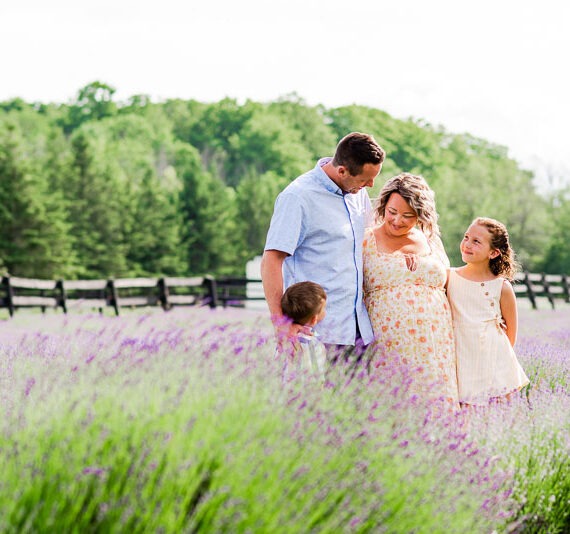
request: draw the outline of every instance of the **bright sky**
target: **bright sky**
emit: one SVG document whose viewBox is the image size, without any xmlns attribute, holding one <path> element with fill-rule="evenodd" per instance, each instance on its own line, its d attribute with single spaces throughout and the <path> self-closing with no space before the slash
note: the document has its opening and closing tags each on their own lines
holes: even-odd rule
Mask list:
<svg viewBox="0 0 570 534">
<path fill-rule="evenodd" d="M 473 3 L 460 0 L 198 0 L 99 0 L 93 3 L 76 0 L 22 0 L 0 3 L 0 102 L 18 96 L 27 101 L 68 102 L 74 98 L 80 88 L 97 79 L 115 88 L 118 102 L 136 94 L 149 94 L 154 101 L 174 97 L 210 102 L 229 97 L 244 100 L 269 101 L 294 91 L 310 105 L 321 103 L 330 108 L 353 103 L 382 109 L 399 118 L 415 117 L 457 133 L 467 132 L 508 147 L 510 155 L 526 167 L 546 169 L 570 182 L 569 103 L 570 3 L 565 0 L 479 0 Z"/>
</svg>

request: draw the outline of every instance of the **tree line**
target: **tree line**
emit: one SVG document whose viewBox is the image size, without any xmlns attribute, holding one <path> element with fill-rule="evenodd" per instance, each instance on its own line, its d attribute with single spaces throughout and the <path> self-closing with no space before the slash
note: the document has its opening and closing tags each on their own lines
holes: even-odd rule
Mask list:
<svg viewBox="0 0 570 534">
<path fill-rule="evenodd" d="M 405 170 L 423 175 L 435 191 L 443 240 L 453 265 L 461 265 L 458 244 L 471 219 L 482 214 L 499 219 L 507 225 L 520 261 L 527 270 L 570 273 L 570 248 L 565 237 L 570 234 L 570 198 L 566 189 L 540 195 L 533 183 L 533 175 L 508 156 L 507 149 L 467 134 L 453 134 L 418 119 L 400 120 L 379 109 L 355 105 L 332 108 L 308 105 L 295 93 L 270 102 L 223 100 L 211 103 L 177 99 L 154 103 L 145 95 L 134 95 L 125 102 L 114 101 L 115 88 L 95 81 L 81 89 L 70 103 L 29 103 L 18 98 L 0 103 L 0 271 L 17 276 L 45 278 L 97 278 L 171 275 L 243 275 L 246 262 L 262 252 L 276 195 L 296 176 L 314 166 L 318 158 L 332 153 L 339 139 L 350 131 L 371 132 L 388 153 L 381 176 L 370 194 L 376 196 L 385 179 Z"/>
</svg>

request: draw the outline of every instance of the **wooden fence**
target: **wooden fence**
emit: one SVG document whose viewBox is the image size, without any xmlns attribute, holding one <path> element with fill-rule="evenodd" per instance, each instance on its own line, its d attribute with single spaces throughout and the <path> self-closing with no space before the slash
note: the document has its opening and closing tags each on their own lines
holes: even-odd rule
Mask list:
<svg viewBox="0 0 570 534">
<path fill-rule="evenodd" d="M 0 308 L 6 308 L 12 317 L 18 308 L 62 309 L 64 313 L 79 308 L 97 309 L 102 313 L 104 309 L 112 309 L 117 316 L 121 309 L 149 306 L 159 306 L 166 310 L 179 306 L 208 306 L 212 308 L 232 306 L 244 306 L 246 301 L 264 301 L 260 280 L 224 277 L 216 279 L 210 276 L 200 277 L 183 277 L 141 278 L 101 280 L 42 280 L 3 276 L 0 289 Z M 254 292 L 248 291 L 252 284 L 258 286 L 258 291 Z"/>
<path fill-rule="evenodd" d="M 161 306 L 165 311 L 177 306 L 242 307 L 249 301 L 264 301 L 260 280 L 234 277 L 187 277 L 139 278 L 108 280 L 40 280 L 5 276 L 2 279 L 0 291 L 0 308 L 7 308 L 11 317 L 18 308 L 62 309 L 64 313 L 79 308 L 97 309 L 102 313 L 104 309 L 112 309 L 117 316 L 122 308 L 130 308 L 148 306 Z M 547 298 L 553 310 L 558 299 L 570 304 L 569 276 L 563 274 L 542 274 L 525 272 L 518 275 L 514 283 L 514 287 L 517 298 L 528 298 L 533 309 L 537 309 L 537 298 Z M 255 286 L 256 291 L 251 291 L 251 286 Z"/>
<path fill-rule="evenodd" d="M 547 299 L 554 310 L 556 300 L 561 300 L 566 303 L 570 303 L 570 294 L 569 277 L 565 274 L 556 274 L 534 273 L 525 272 L 518 274 L 515 280 L 514 288 L 517 298 L 527 298 L 529 299 L 533 309 L 537 309 L 537 298 L 543 297 Z"/>
</svg>

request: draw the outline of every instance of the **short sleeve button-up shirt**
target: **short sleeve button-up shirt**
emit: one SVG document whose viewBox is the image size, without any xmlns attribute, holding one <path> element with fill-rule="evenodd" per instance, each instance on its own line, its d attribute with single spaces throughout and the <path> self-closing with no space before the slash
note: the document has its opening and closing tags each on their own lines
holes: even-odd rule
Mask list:
<svg viewBox="0 0 570 534">
<path fill-rule="evenodd" d="M 357 325 L 364 344 L 370 343 L 373 338 L 372 327 L 363 302 L 362 245 L 365 227 L 371 222 L 372 211 L 369 197 L 365 188 L 354 194 L 345 194 L 326 174 L 321 167 L 332 158 L 322 158 L 313 169 L 297 178 L 282 191 L 276 199 L 274 211 L 264 250 L 278 250 L 289 254 L 283 265 L 284 288 L 288 287 L 294 283 L 309 280 L 321 284 L 327 293 L 326 317 L 315 328 L 322 342 L 329 344 L 354 345 Z"/>
</svg>

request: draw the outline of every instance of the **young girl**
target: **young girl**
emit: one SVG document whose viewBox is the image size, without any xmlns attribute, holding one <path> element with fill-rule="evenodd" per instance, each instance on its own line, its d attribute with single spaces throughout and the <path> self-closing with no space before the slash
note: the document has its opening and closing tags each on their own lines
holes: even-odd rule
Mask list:
<svg viewBox="0 0 570 534">
<path fill-rule="evenodd" d="M 493 219 L 480 217 L 475 219 L 466 231 L 460 246 L 462 258 L 466 265 L 449 271 L 447 294 L 451 307 L 456 347 L 459 399 L 462 404 L 473 405 L 487 405 L 490 401 L 508 397 L 529 383 L 528 379 L 518 361 L 513 348 L 517 337 L 518 320 L 515 294 L 510 282 L 516 271 L 516 265 L 507 230 L 503 224 Z"/>
</svg>

